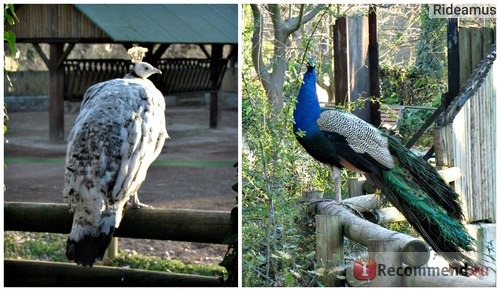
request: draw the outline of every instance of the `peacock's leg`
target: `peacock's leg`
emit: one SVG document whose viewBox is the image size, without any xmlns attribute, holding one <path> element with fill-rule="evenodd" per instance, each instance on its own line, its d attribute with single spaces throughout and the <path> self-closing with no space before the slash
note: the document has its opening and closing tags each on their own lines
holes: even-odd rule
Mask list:
<svg viewBox="0 0 500 291">
<path fill-rule="evenodd" d="M 340 204 L 342 200 L 341 195 L 341 180 L 340 182 L 341 174 L 341 170 L 338 168 L 334 166 L 329 166 L 332 178 L 334 180 L 335 186 L 335 195 L 336 201 Z"/>
<path fill-rule="evenodd" d="M 152 209 L 153 207 L 149 205 L 141 203 L 139 200 L 138 196 L 138 192 L 135 192 L 137 193 L 133 194 L 130 200 L 131 200 L 131 207 L 134 208 L 150 208 Z"/>
</svg>

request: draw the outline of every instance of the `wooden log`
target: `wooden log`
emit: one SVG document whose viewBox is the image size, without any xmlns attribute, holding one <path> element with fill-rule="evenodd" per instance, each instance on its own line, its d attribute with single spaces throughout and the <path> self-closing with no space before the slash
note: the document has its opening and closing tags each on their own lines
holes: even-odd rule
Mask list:
<svg viewBox="0 0 500 291">
<path fill-rule="evenodd" d="M 115 232 L 114 236 L 121 237 L 198 242 L 220 244 L 224 244 L 224 239 L 231 229 L 231 219 L 229 211 L 217 211 L 174 209 L 127 209 L 119 228 Z M 73 215 L 69 213 L 67 204 L 30 203 L 16 202 L 4 202 L 5 230 L 63 233 L 69 233 L 71 228 Z"/>
<path fill-rule="evenodd" d="M 370 285 L 372 287 L 400 287 L 402 283 L 401 281 L 401 277 L 390 273 L 389 270 L 394 269 L 401 268 L 401 253 L 397 242 L 395 239 L 389 238 L 390 239 L 374 240 L 372 239 L 368 241 L 368 246 L 369 258 L 375 262 L 377 274 L 373 279 Z M 381 270 L 381 272 L 377 271 Z"/>
<path fill-rule="evenodd" d="M 59 263 L 39 261 L 30 261 L 6 259 L 4 261 L 5 287 L 147 287 L 214 287 L 221 286 L 222 281 L 220 278 L 196 275 L 181 274 L 113 267 L 95 266 L 90 268 L 68 263 Z"/>
<path fill-rule="evenodd" d="M 403 262 L 411 266 L 420 266 L 426 263 L 430 257 L 430 253 L 426 244 L 422 241 L 405 234 L 392 231 L 363 219 L 357 216 L 347 209 L 335 202 L 321 202 L 314 204 L 309 204 L 306 208 L 306 213 L 312 216 L 318 214 L 335 215 L 342 216 L 343 222 L 343 227 L 344 235 L 353 240 L 367 247 L 369 239 L 381 240 L 391 238 L 396 239 L 400 252 L 405 252 L 403 258 Z"/>
<path fill-rule="evenodd" d="M 438 173 L 445 182 L 448 183 L 458 180 L 462 175 L 461 169 L 457 167 L 453 167 L 449 168 L 443 169 L 437 171 Z"/>
<path fill-rule="evenodd" d="M 117 237 L 113 237 L 110 242 L 107 249 L 106 250 L 102 262 L 103 260 L 103 265 L 108 266 L 112 265 L 114 258 L 115 260 L 118 256 L 118 247 L 119 249 L 118 243 L 118 239 Z"/>
<path fill-rule="evenodd" d="M 383 206 L 382 205 L 383 201 L 380 195 L 372 194 L 368 194 L 370 195 L 364 195 L 350 198 L 342 201 L 342 204 L 347 206 L 352 209 L 359 212 L 363 212 L 368 211 L 374 209 L 378 209 Z"/>
<path fill-rule="evenodd" d="M 363 213 L 364 218 L 373 223 L 379 224 L 380 225 L 385 224 L 391 222 L 395 222 L 404 221 L 407 219 L 394 207 L 386 207 L 388 208 L 377 209 L 369 211 Z"/>
<path fill-rule="evenodd" d="M 377 188 L 372 185 L 367 181 L 366 180 L 363 184 L 363 191 L 368 194 L 372 194 L 376 193 L 377 189 Z"/>
<path fill-rule="evenodd" d="M 312 190 L 314 191 L 307 191 L 302 193 L 301 202 L 310 202 L 319 200 L 323 199 L 323 193 L 324 192 Z"/>
<path fill-rule="evenodd" d="M 342 231 L 342 217 L 338 216 L 324 215 L 315 215 L 316 225 L 316 249 L 317 263 L 320 268 L 324 268 L 326 271 L 326 276 L 319 278 L 324 286 L 341 286 L 341 281 L 337 280 L 331 271 L 336 267 L 344 264 L 343 236 Z"/>
<path fill-rule="evenodd" d="M 363 185 L 366 180 L 366 178 L 364 177 L 360 177 L 358 178 L 350 178 L 347 180 L 347 184 L 349 193 L 349 197 L 354 197 L 359 196 L 364 194 Z"/>
</svg>

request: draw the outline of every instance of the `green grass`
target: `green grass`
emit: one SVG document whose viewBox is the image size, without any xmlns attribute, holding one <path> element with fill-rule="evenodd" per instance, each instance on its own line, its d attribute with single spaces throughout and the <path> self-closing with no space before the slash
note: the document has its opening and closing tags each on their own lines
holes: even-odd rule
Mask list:
<svg viewBox="0 0 500 291">
<path fill-rule="evenodd" d="M 156 271 L 171 272 L 187 274 L 192 274 L 208 276 L 222 276 L 226 272 L 224 268 L 219 266 L 209 266 L 184 263 L 178 260 L 165 260 L 157 257 L 138 254 L 131 254 L 120 251 L 118 257 L 113 262 L 113 266 L 129 266 L 130 268 Z"/>
<path fill-rule="evenodd" d="M 4 258 L 9 259 L 41 260 L 45 261 L 68 262 L 65 256 L 67 234 L 23 232 L 13 232 L 7 231 L 4 236 Z M 136 269 L 159 271 L 210 276 L 221 276 L 226 273 L 226 269 L 220 266 L 208 265 L 187 264 L 177 260 L 166 260 L 158 257 L 127 253 L 119 251 L 119 255 L 112 263 L 113 266 L 121 267 L 125 266 Z"/>
</svg>

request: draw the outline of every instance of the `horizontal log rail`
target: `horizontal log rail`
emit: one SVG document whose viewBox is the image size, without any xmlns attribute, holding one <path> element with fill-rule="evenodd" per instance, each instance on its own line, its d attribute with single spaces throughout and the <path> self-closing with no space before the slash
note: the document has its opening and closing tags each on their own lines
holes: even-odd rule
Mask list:
<svg viewBox="0 0 500 291">
<path fill-rule="evenodd" d="M 225 244 L 224 240 L 231 230 L 231 217 L 229 211 L 190 210 L 185 209 L 127 209 L 119 228 L 115 232 L 114 236 L 119 237 L 196 242 L 219 244 Z M 69 233 L 72 226 L 73 214 L 69 212 L 67 204 L 40 203 L 12 202 L 4 202 L 5 231 L 25 231 L 59 233 Z"/>
<path fill-rule="evenodd" d="M 91 268 L 79 266 L 69 263 L 61 263 L 37 261 L 4 259 L 5 274 L 5 281 L 4 283 L 6 287 L 118 287 L 158 287 L 162 286 L 177 287 L 213 287 L 222 286 L 222 278 L 206 276 L 139 270 L 120 267 L 115 267 L 95 266 Z"/>
<path fill-rule="evenodd" d="M 428 247 L 423 241 L 402 233 L 395 232 L 370 222 L 357 216 L 343 206 L 333 201 L 321 201 L 319 202 L 310 202 L 306 207 L 305 211 L 311 217 L 318 215 L 325 215 L 338 216 L 342 217 L 342 232 L 346 237 L 363 245 L 368 246 L 370 240 L 376 240 L 393 239 L 397 240 L 395 251 L 402 253 L 402 259 L 404 263 L 410 266 L 422 266 L 430 259 L 430 252 Z M 342 201 L 346 205 L 354 205 L 361 200 L 357 197 Z M 365 201 L 378 200 L 375 195 L 364 195 Z M 374 199 L 366 199 L 370 197 L 374 197 Z M 371 201 L 367 204 L 373 204 Z M 351 202 L 356 200 L 356 203 Z"/>
</svg>

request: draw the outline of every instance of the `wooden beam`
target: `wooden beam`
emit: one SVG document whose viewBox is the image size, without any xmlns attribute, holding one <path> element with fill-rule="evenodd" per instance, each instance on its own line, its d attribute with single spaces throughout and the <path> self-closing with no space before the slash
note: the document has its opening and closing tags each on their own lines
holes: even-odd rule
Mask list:
<svg viewBox="0 0 500 291">
<path fill-rule="evenodd" d="M 223 52 L 223 44 L 211 44 L 212 52 L 211 57 L 211 77 L 212 83 L 215 87 L 218 84 L 220 76 L 219 70 L 216 65 L 221 58 L 222 60 Z M 218 123 L 219 115 L 219 94 L 220 96 L 219 88 L 217 88 L 217 91 L 211 92 L 210 101 L 210 128 L 216 128 Z"/>
<path fill-rule="evenodd" d="M 59 263 L 39 261 L 32 261 L 5 259 L 4 264 L 5 286 L 8 287 L 146 287 L 213 287 L 222 286 L 222 279 L 215 277 L 141 270 L 117 267 L 106 267 L 102 266 L 84 267 L 69 263 Z"/>
<path fill-rule="evenodd" d="M 153 53 L 152 51 L 152 57 L 156 64 L 161 58 L 161 57 L 170 46 L 170 44 L 161 43 L 158 47 Z"/>
<path fill-rule="evenodd" d="M 340 17 L 336 19 L 334 27 L 334 73 L 335 95 L 335 104 L 343 104 L 349 101 L 349 87 L 348 80 L 349 82 L 348 57 L 348 42 L 347 25 L 347 21 L 346 17 Z"/>
<path fill-rule="evenodd" d="M 61 57 L 57 60 L 56 67 L 59 67 L 63 65 L 63 63 L 71 52 L 74 47 L 75 47 L 76 43 L 69 43 L 65 50 L 64 51 Z"/>
<path fill-rule="evenodd" d="M 60 143 L 64 142 L 64 68 L 61 60 L 64 55 L 64 43 L 51 43 L 50 46 L 49 73 L 49 141 L 55 143 Z"/>
<path fill-rule="evenodd" d="M 377 18 L 376 5 L 370 5 L 369 13 L 368 18 L 369 32 L 369 42 L 368 49 L 369 59 L 370 81 L 370 96 L 372 97 L 379 98 L 381 93 L 380 92 L 379 67 L 379 52 L 378 37 Z M 373 102 L 371 105 L 371 122 L 375 127 L 379 127 L 381 122 L 380 107 L 380 102 Z"/>
<path fill-rule="evenodd" d="M 448 18 L 447 21 L 447 32 L 448 54 L 448 94 L 442 95 L 441 104 L 445 109 L 458 94 L 460 90 L 460 59 L 458 43 L 458 19 L 454 18 Z"/>
<path fill-rule="evenodd" d="M 205 55 L 207 59 L 210 59 L 211 57 L 211 55 L 206 48 L 204 44 L 200 44 L 198 45 L 199 47 Z"/>
<path fill-rule="evenodd" d="M 40 43 L 32 43 L 33 46 L 38 53 L 41 58 L 44 62 L 47 67 L 48 69 L 50 65 L 50 63 L 49 59 L 43 51 L 39 44 Z"/>
<path fill-rule="evenodd" d="M 444 110 L 444 106 L 442 105 L 436 109 L 433 113 L 426 121 L 417 131 L 408 142 L 405 146 L 405 147 L 410 148 L 413 146 L 424 133 L 427 129 L 430 126 L 435 122 Z"/>
<path fill-rule="evenodd" d="M 49 96 L 49 142 L 60 143 L 64 141 L 64 70 L 63 63 L 74 47 L 76 43 L 69 43 L 65 51 L 64 48 L 64 43 L 50 43 L 50 58 L 47 57 L 37 42 L 32 44 L 48 68 L 49 70 L 49 88 L 48 92 Z"/>
<path fill-rule="evenodd" d="M 230 211 L 187 210 L 183 209 L 127 209 L 119 228 L 115 232 L 114 236 L 121 237 L 198 242 L 220 244 L 225 244 L 224 239 L 231 229 Z M 4 202 L 4 230 L 61 233 L 69 233 L 72 225 L 73 215 L 69 212 L 67 204 L 30 203 L 14 202 Z"/>
</svg>

